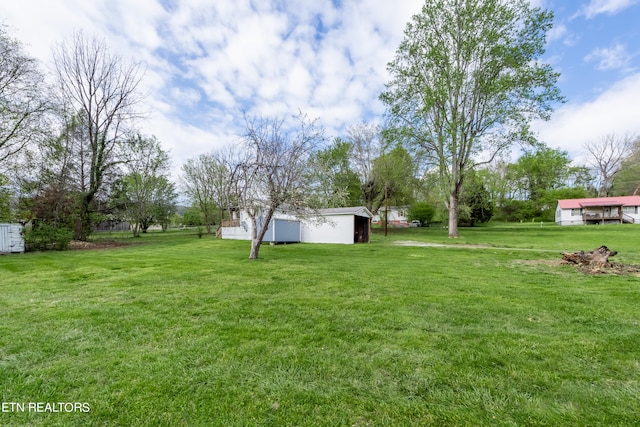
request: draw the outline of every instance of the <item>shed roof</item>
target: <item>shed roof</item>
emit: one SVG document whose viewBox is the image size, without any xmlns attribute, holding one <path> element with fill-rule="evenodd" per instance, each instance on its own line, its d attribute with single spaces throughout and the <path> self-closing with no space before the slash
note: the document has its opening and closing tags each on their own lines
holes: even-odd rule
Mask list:
<svg viewBox="0 0 640 427">
<path fill-rule="evenodd" d="M 570 199 L 558 200 L 558 203 L 561 209 L 577 209 L 585 207 L 595 207 L 618 206 L 640 206 L 640 196 L 620 196 L 618 197 L 590 198 L 576 199 Z"/>
<path fill-rule="evenodd" d="M 364 206 L 357 207 L 352 207 L 334 208 L 322 209 L 318 211 L 322 215 L 352 215 L 365 217 L 369 218 L 373 217 L 372 213 Z"/>
</svg>

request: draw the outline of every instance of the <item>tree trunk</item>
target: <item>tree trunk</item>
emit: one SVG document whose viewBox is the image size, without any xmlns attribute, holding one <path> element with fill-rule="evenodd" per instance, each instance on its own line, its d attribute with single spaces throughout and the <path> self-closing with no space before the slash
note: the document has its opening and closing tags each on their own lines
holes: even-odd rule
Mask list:
<svg viewBox="0 0 640 427">
<path fill-rule="evenodd" d="M 618 252 L 609 250 L 605 245 L 588 252 L 581 251 L 577 252 L 566 252 L 562 254 L 563 263 L 569 264 L 573 264 L 581 266 L 587 266 L 592 268 L 591 272 L 599 272 L 603 268 L 611 265 L 608 260 L 611 257 L 615 256 Z"/>
<path fill-rule="evenodd" d="M 384 226 L 384 236 L 387 237 L 388 233 L 388 217 L 389 213 L 388 196 L 388 187 L 385 183 L 384 196 L 385 209 Z"/>
<path fill-rule="evenodd" d="M 458 227 L 458 196 L 455 192 L 450 195 L 448 206 L 449 219 L 448 224 L 448 238 L 459 238 Z"/>
<path fill-rule="evenodd" d="M 261 243 L 262 242 L 257 239 L 252 239 L 251 243 L 251 247 L 249 259 L 254 260 L 258 259 L 258 256 Z"/>
<path fill-rule="evenodd" d="M 79 219 L 74 234 L 74 240 L 86 241 L 91 231 L 91 203 L 93 199 L 93 193 L 85 193 L 82 197 L 80 202 Z"/>
<path fill-rule="evenodd" d="M 261 242 L 258 239 L 257 221 L 254 215 L 250 214 L 249 217 L 252 228 L 251 233 L 251 246 L 249 258 L 250 260 L 254 260 L 258 258 L 258 255 Z"/>
<path fill-rule="evenodd" d="M 271 220 L 273 216 L 274 209 L 269 209 L 267 213 L 262 220 L 260 230 L 257 229 L 257 221 L 255 216 L 250 216 L 253 228 L 252 233 L 252 238 L 251 249 L 249 259 L 254 260 L 258 258 L 259 249 L 268 228 Z"/>
</svg>

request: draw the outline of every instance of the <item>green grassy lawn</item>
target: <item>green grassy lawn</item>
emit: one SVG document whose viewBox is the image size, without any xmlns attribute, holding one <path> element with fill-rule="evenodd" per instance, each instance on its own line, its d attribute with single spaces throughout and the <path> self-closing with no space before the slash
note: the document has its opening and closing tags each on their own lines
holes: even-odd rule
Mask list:
<svg viewBox="0 0 640 427">
<path fill-rule="evenodd" d="M 636 426 L 640 416 L 640 283 L 638 276 L 583 275 L 571 267 L 554 264 L 561 251 L 590 250 L 603 244 L 620 252 L 614 261 L 640 264 L 640 226 L 565 227 L 497 224 L 461 230 L 463 238 L 449 241 L 443 228 L 392 230 L 386 239 L 377 230 L 369 245 L 264 245 L 257 261 L 248 261 L 249 243 L 217 240 L 183 232 L 153 233 L 134 240 L 125 235 L 106 236 L 138 244 L 107 249 L 0 256 L 0 392 L 2 402 L 87 402 L 91 411 L 66 413 L 5 411 L 0 414 L 0 425 L 67 426 L 182 426 L 262 426 L 543 425 Z M 398 246 L 397 241 L 447 243 L 457 247 Z M 466 245 L 486 245 L 477 250 Z"/>
</svg>

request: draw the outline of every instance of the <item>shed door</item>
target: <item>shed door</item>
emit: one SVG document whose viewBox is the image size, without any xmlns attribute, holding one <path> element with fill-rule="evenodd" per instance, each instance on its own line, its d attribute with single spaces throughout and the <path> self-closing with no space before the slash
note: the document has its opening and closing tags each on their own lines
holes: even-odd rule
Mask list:
<svg viewBox="0 0 640 427">
<path fill-rule="evenodd" d="M 0 224 L 0 252 L 10 252 L 9 227 L 9 226 L 4 224 Z"/>
<path fill-rule="evenodd" d="M 369 218 L 356 216 L 354 218 L 354 243 L 368 243 L 369 239 Z"/>
</svg>

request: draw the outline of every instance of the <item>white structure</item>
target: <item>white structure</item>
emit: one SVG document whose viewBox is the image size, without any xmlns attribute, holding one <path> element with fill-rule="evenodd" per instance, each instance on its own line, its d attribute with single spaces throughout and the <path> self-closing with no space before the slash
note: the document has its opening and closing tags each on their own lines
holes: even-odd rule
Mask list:
<svg viewBox="0 0 640 427">
<path fill-rule="evenodd" d="M 21 253 L 25 251 L 25 245 L 24 238 L 21 232 L 23 227 L 19 224 L 0 224 L 0 253 Z"/>
<path fill-rule="evenodd" d="M 373 215 L 366 207 L 349 207 L 343 208 L 324 209 L 320 211 L 321 218 L 317 221 L 303 220 L 301 226 L 301 242 L 316 243 L 335 243 L 342 244 L 365 243 L 369 242 L 369 231 L 370 221 Z"/>
<path fill-rule="evenodd" d="M 365 243 L 369 241 L 369 226 L 372 215 L 366 207 L 350 207 L 346 208 L 323 209 L 319 211 L 317 217 L 299 219 L 290 215 L 279 213 L 274 214 L 264 239 L 265 242 L 276 242 L 280 243 L 289 242 L 349 244 L 358 243 Z M 241 211 L 239 219 L 228 222 L 221 227 L 221 238 L 226 239 L 251 240 L 251 223 L 246 213 Z"/>
<path fill-rule="evenodd" d="M 410 227 L 410 222 L 408 219 L 408 206 L 389 206 L 388 215 L 388 227 Z M 378 224 L 383 225 L 384 223 L 385 207 L 380 207 L 377 214 L 373 216 L 372 221 L 373 224 Z"/>
<path fill-rule="evenodd" d="M 629 223 L 630 224 L 640 224 L 640 196 L 621 196 L 619 197 L 573 199 L 559 200 L 556 211 L 556 224 L 561 225 L 615 224 Z"/>
</svg>

